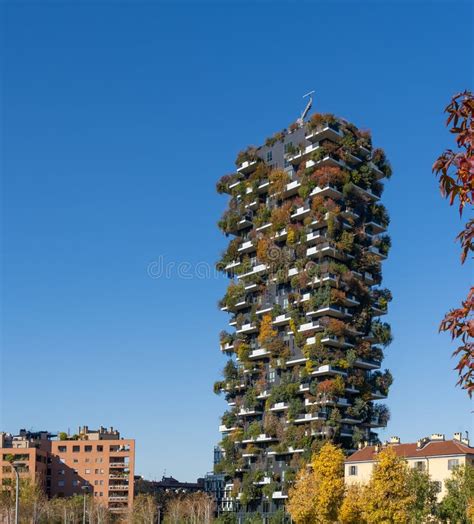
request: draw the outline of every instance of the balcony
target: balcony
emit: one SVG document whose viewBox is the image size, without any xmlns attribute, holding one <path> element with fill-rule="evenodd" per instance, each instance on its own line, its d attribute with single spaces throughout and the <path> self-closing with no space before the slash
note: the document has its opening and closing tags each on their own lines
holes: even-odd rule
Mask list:
<svg viewBox="0 0 474 524">
<path fill-rule="evenodd" d="M 269 222 L 265 224 L 256 228 L 257 233 L 258 232 L 263 231 L 269 228 L 271 228 L 272 224 Z"/>
<path fill-rule="evenodd" d="M 273 238 L 276 240 L 285 240 L 287 236 L 287 229 L 285 228 L 274 234 L 272 238 Z"/>
<path fill-rule="evenodd" d="M 339 251 L 329 243 L 327 242 L 308 248 L 305 254 L 309 257 L 312 258 L 316 257 L 329 256 L 336 259 L 344 259 L 345 255 Z"/>
<path fill-rule="evenodd" d="M 336 375 L 347 376 L 347 373 L 333 366 L 329 365 L 322 365 L 324 366 L 320 366 L 317 370 L 314 370 L 311 374 L 315 376 L 332 375 Z"/>
<path fill-rule="evenodd" d="M 239 260 L 235 260 L 226 265 L 224 269 L 228 272 L 232 271 L 232 270 L 241 265 L 241 261 Z"/>
<path fill-rule="evenodd" d="M 354 362 L 354 366 L 362 369 L 371 370 L 380 369 L 381 365 L 380 361 L 359 358 Z"/>
<path fill-rule="evenodd" d="M 129 464 L 124 462 L 110 462 L 109 465 L 110 468 L 128 468 Z"/>
<path fill-rule="evenodd" d="M 335 305 L 331 305 L 327 306 L 319 306 L 317 310 L 307 312 L 306 316 L 310 317 L 315 316 L 320 316 L 327 315 L 336 318 L 341 319 L 350 318 L 353 316 L 347 308 L 341 306 Z"/>
<path fill-rule="evenodd" d="M 318 195 L 324 197 L 328 197 L 337 200 L 343 197 L 342 193 L 335 186 L 331 184 L 328 184 L 328 185 L 322 188 L 318 187 L 314 188 L 310 194 L 310 196 L 314 196 Z"/>
<path fill-rule="evenodd" d="M 372 305 L 372 309 L 374 317 L 375 316 L 379 316 L 387 314 L 387 310 L 386 307 L 382 307 L 378 302 L 374 302 Z"/>
<path fill-rule="evenodd" d="M 248 272 L 237 276 L 238 279 L 246 278 L 246 277 L 266 272 L 268 268 L 269 267 L 265 264 L 261 264 L 254 266 L 251 271 Z"/>
<path fill-rule="evenodd" d="M 249 356 L 249 359 L 253 360 L 267 357 L 271 355 L 270 351 L 264 348 L 260 348 L 252 351 Z"/>
<path fill-rule="evenodd" d="M 288 404 L 285 402 L 277 402 L 279 403 L 275 403 L 271 408 L 270 406 L 270 411 L 275 411 L 275 412 L 279 411 L 283 411 L 288 409 Z"/>
<path fill-rule="evenodd" d="M 325 126 L 320 128 L 309 132 L 305 137 L 308 141 L 312 142 L 316 142 L 321 141 L 327 139 L 337 142 L 343 137 L 343 133 L 334 127 L 330 125 Z"/>
<path fill-rule="evenodd" d="M 319 231 L 312 231 L 306 235 L 306 242 L 309 244 L 315 244 L 320 243 L 328 241 L 327 240 L 326 234 Z"/>
<path fill-rule="evenodd" d="M 384 260 L 388 257 L 387 256 L 383 254 L 377 246 L 370 246 L 369 249 L 370 252 L 375 255 L 379 257 L 380 259 Z"/>
<path fill-rule="evenodd" d="M 253 161 L 245 161 L 237 168 L 237 172 L 240 173 L 245 174 L 249 174 L 254 171 L 257 165 L 257 161 L 255 160 Z"/>
<path fill-rule="evenodd" d="M 236 333 L 241 334 L 247 334 L 254 333 L 258 331 L 258 329 L 256 325 L 252 323 L 246 323 L 236 330 Z"/>
<path fill-rule="evenodd" d="M 238 231 L 252 226 L 252 222 L 250 218 L 251 217 L 244 217 L 244 218 L 240 220 L 237 224 L 236 230 Z"/>
<path fill-rule="evenodd" d="M 386 425 L 386 423 L 379 418 L 381 417 L 375 416 L 371 418 L 367 425 L 372 428 L 376 428 L 385 427 Z"/>
<path fill-rule="evenodd" d="M 287 158 L 288 162 L 292 164 L 296 164 L 296 165 L 300 163 L 304 160 L 308 158 L 309 155 L 316 151 L 320 149 L 320 148 L 319 144 L 314 144 L 312 143 L 304 148 L 304 150 L 297 153 L 293 155 L 289 155 Z"/>
<path fill-rule="evenodd" d="M 238 252 L 241 253 L 248 253 L 254 251 L 256 249 L 252 241 L 250 239 L 249 241 L 243 242 L 239 248 L 238 247 Z"/>
<path fill-rule="evenodd" d="M 287 360 L 286 364 L 287 366 L 291 366 L 303 364 L 308 360 L 306 357 L 296 357 L 298 358 L 293 358 L 289 360 Z"/>
<path fill-rule="evenodd" d="M 376 390 L 374 391 L 373 391 L 371 396 L 372 398 L 372 400 L 379 400 L 386 399 L 387 397 L 387 395 L 382 393 L 380 390 Z"/>
<path fill-rule="evenodd" d="M 331 273 L 327 273 L 319 277 L 314 277 L 313 282 L 312 280 L 313 285 L 322 285 L 328 283 L 332 285 L 336 285 L 337 283 L 337 276 Z"/>
<path fill-rule="evenodd" d="M 262 412 L 253 408 L 241 408 L 239 412 L 237 414 L 240 416 L 251 416 L 258 415 L 262 414 Z"/>
<path fill-rule="evenodd" d="M 302 332 L 301 333 L 309 331 L 320 331 L 324 330 L 324 326 L 318 321 L 312 321 L 307 323 L 301 324 L 298 330 L 298 332 Z"/>
<path fill-rule="evenodd" d="M 227 352 L 231 352 L 234 350 L 234 346 L 233 343 L 228 343 L 230 342 L 224 344 L 220 344 L 221 351 L 225 353 Z"/>
<path fill-rule="evenodd" d="M 356 191 L 357 191 L 371 200 L 376 201 L 377 201 L 381 198 L 379 196 L 375 194 L 369 189 L 364 189 L 361 187 L 354 184 L 353 186 Z"/>
<path fill-rule="evenodd" d="M 128 500 L 128 496 L 117 496 L 113 495 L 108 497 L 108 500 L 112 502 L 127 502 Z M 111 509 L 113 509 L 112 507 Z"/>
<path fill-rule="evenodd" d="M 297 193 L 299 188 L 301 185 L 299 180 L 294 180 L 289 183 L 288 183 L 284 192 L 282 196 L 286 198 L 293 195 Z"/>
<path fill-rule="evenodd" d="M 377 178 L 377 180 L 379 180 L 385 177 L 385 174 L 372 162 L 371 161 L 368 165 L 375 174 Z"/>
<path fill-rule="evenodd" d="M 309 214 L 311 210 L 309 206 L 303 206 L 296 209 L 296 210 L 291 216 L 292 219 L 301 219 L 305 217 Z"/>
<path fill-rule="evenodd" d="M 237 427 L 228 427 L 225 425 L 219 425 L 219 432 L 224 433 L 228 433 L 234 431 L 238 429 Z"/>
<path fill-rule="evenodd" d="M 334 167 L 338 167 L 342 169 L 343 169 L 347 166 L 343 162 L 332 157 L 329 155 L 318 161 L 310 160 L 309 159 L 306 163 L 306 167 L 308 168 L 316 166 L 321 167 L 330 166 Z"/>
<path fill-rule="evenodd" d="M 372 234 L 377 234 L 382 233 L 386 231 L 386 226 L 373 220 L 371 221 L 370 221 L 365 224 L 366 228 L 370 228 Z"/>
<path fill-rule="evenodd" d="M 344 299 L 345 303 L 350 306 L 356 306 L 360 305 L 360 301 L 355 297 L 355 295 L 348 293 L 346 293 L 346 295 Z"/>
<path fill-rule="evenodd" d="M 129 491 L 130 487 L 128 484 L 109 484 L 109 491 Z"/>
<path fill-rule="evenodd" d="M 294 421 L 295 424 L 303 423 L 321 420 L 326 420 L 327 416 L 327 414 L 323 412 L 318 412 L 320 413 L 307 413 L 299 415 Z"/>
<path fill-rule="evenodd" d="M 354 347 L 354 344 L 347 342 L 345 338 L 343 337 L 337 337 L 333 335 L 329 335 L 323 338 L 322 338 L 321 342 L 327 345 L 340 348 L 349 349 Z"/>
<path fill-rule="evenodd" d="M 287 313 L 286 313 L 276 316 L 272 323 L 273 325 L 278 326 L 284 325 L 290 322 L 291 318 Z"/>
</svg>

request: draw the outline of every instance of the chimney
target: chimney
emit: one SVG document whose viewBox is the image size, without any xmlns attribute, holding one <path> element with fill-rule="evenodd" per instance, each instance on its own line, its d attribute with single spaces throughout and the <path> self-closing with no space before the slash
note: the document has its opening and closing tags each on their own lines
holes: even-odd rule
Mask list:
<svg viewBox="0 0 474 524">
<path fill-rule="evenodd" d="M 445 436 L 444 434 L 434 433 L 436 434 L 432 434 L 430 438 L 431 441 L 443 441 L 445 440 Z"/>
<path fill-rule="evenodd" d="M 400 437 L 396 436 L 391 436 L 389 440 L 389 444 L 400 444 Z"/>
<path fill-rule="evenodd" d="M 417 441 L 417 449 L 420 449 L 424 447 L 430 440 L 428 437 L 423 437 L 423 438 Z"/>
<path fill-rule="evenodd" d="M 468 438 L 463 438 L 461 439 L 461 443 L 462 443 L 467 446 L 469 447 L 470 446 L 470 442 Z"/>
<path fill-rule="evenodd" d="M 363 445 L 362 442 L 359 442 L 358 444 L 358 448 L 359 450 L 362 449 Z"/>
<path fill-rule="evenodd" d="M 460 432 L 455 432 L 453 436 L 453 440 L 461 442 L 462 440 L 462 433 Z"/>
</svg>

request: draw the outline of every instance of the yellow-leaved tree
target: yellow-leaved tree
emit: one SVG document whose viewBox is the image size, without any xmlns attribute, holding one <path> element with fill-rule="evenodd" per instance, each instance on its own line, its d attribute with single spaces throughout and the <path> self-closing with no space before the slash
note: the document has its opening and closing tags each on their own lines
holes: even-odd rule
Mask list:
<svg viewBox="0 0 474 524">
<path fill-rule="evenodd" d="M 393 448 L 387 447 L 379 453 L 378 457 L 369 482 L 363 492 L 362 511 L 363 520 L 369 524 L 389 523 L 393 524 L 410 522 L 410 509 L 415 501 L 415 494 L 411 492 L 409 481 L 409 471 L 407 463 L 403 458 L 397 456 Z"/>
<path fill-rule="evenodd" d="M 290 489 L 287 505 L 287 509 L 296 524 L 327 524 L 337 522 L 338 514 L 344 495 L 344 455 L 341 449 L 328 441 L 321 447 L 320 451 L 313 456 L 310 468 L 306 468 L 299 472 L 294 486 Z"/>
<path fill-rule="evenodd" d="M 340 508 L 339 515 L 339 520 L 340 524 L 365 524 L 365 521 L 362 515 L 363 507 L 364 487 L 357 484 L 354 484 L 347 487 L 344 499 Z"/>
</svg>

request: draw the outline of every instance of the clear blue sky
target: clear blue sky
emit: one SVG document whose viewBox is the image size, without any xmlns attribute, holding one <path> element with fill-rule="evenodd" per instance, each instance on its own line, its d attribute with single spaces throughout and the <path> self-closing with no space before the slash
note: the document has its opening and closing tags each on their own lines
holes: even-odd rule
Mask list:
<svg viewBox="0 0 474 524">
<path fill-rule="evenodd" d="M 226 201 L 214 191 L 216 179 L 231 170 L 238 149 L 259 142 L 294 121 L 303 107 L 302 94 L 316 89 L 315 109 L 344 116 L 363 128 L 371 128 L 375 144 L 385 148 L 395 171 L 383 197 L 391 215 L 392 253 L 384 268 L 385 283 L 395 294 L 389 316 L 395 339 L 385 362 L 396 377 L 388 402 L 393 418 L 383 436 L 399 435 L 405 442 L 433 432 L 472 430 L 469 398 L 457 388 L 449 338 L 436 332 L 443 312 L 463 299 L 472 276 L 468 267 L 461 268 L 454 238 L 461 225 L 456 211 L 440 198 L 431 165 L 443 148 L 452 145 L 442 111 L 452 94 L 472 84 L 471 14 L 468 5 L 457 2 L 456 19 L 450 3 L 336 3 L 261 2 L 236 4 L 85 2 L 2 3 L 3 165 L 3 338 L 1 429 L 15 431 L 22 427 L 57 431 L 82 425 L 112 425 L 137 441 L 137 472 L 152 478 L 166 472 L 187 481 L 211 469 L 212 447 L 219 438 L 217 427 L 226 402 L 212 394 L 212 386 L 225 362 L 218 348 L 218 332 L 226 326 L 226 316 L 215 307 L 226 286 L 224 278 L 183 278 L 172 268 L 170 278 L 150 278 L 146 268 L 161 257 L 168 263 L 213 264 L 227 241 L 215 227 Z"/>
</svg>

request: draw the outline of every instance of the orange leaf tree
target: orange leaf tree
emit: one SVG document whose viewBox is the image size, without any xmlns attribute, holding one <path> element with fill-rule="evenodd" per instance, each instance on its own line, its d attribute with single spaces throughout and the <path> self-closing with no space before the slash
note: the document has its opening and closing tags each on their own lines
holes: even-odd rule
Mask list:
<svg viewBox="0 0 474 524">
<path fill-rule="evenodd" d="M 450 205 L 458 202 L 460 216 L 466 208 L 472 207 L 474 200 L 474 158 L 473 154 L 474 132 L 474 95 L 467 90 L 454 96 L 445 110 L 448 116 L 446 125 L 456 137 L 457 151 L 448 149 L 437 159 L 433 166 L 433 170 L 439 178 L 441 194 L 449 200 Z M 462 303 L 461 307 L 448 312 L 441 323 L 440 330 L 449 332 L 453 340 L 458 339 L 461 345 L 453 352 L 453 356 L 459 359 L 455 369 L 459 372 L 458 385 L 467 390 L 471 397 L 474 390 L 474 345 L 472 341 L 474 334 L 474 320 L 473 316 L 474 302 L 474 287 L 471 287 L 466 299 Z M 464 263 L 469 253 L 474 251 L 474 219 L 470 219 L 457 237 L 461 244 L 461 263 Z"/>
</svg>

